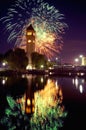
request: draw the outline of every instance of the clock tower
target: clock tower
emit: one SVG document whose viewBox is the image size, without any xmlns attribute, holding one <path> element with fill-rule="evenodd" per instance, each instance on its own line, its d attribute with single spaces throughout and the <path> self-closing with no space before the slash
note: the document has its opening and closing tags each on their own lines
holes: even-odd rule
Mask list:
<svg viewBox="0 0 86 130">
<path fill-rule="evenodd" d="M 34 53 L 35 51 L 35 31 L 32 26 L 33 25 L 29 25 L 26 30 L 26 51 L 28 59 L 28 64 L 31 65 L 32 65 L 31 55 L 33 51 Z"/>
</svg>

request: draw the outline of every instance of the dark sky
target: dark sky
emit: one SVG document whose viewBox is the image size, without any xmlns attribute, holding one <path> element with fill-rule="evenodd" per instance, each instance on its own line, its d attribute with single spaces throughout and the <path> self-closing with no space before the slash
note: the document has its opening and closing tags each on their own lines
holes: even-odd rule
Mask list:
<svg viewBox="0 0 86 130">
<path fill-rule="evenodd" d="M 61 13 L 65 15 L 65 22 L 67 23 L 68 27 L 68 28 L 65 33 L 63 37 L 63 48 L 61 52 L 60 51 L 60 56 L 63 62 L 69 62 L 73 63 L 74 59 L 80 55 L 81 54 L 85 55 L 86 57 L 86 8 L 84 0 L 45 0 L 52 5 L 54 5 L 59 11 Z M 10 44 L 3 42 L 3 38 L 4 40 L 6 36 L 6 34 L 3 34 L 1 30 L 3 29 L 0 29 L 0 52 L 3 53 L 7 51 L 8 49 L 12 47 L 12 44 Z M 0 17 L 5 15 L 7 10 L 10 6 L 11 2 L 12 4 L 14 0 L 1 0 L 0 3 Z M 0 28 L 2 28 L 1 25 Z"/>
</svg>

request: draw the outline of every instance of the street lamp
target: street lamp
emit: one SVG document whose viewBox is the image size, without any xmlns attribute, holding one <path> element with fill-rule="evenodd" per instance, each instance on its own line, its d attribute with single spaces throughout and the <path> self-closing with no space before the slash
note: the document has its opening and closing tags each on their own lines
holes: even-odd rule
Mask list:
<svg viewBox="0 0 86 130">
<path fill-rule="evenodd" d="M 44 65 L 39 66 L 41 67 L 42 70 L 44 67 Z"/>
<path fill-rule="evenodd" d="M 84 56 L 82 54 L 78 56 L 81 58 Z"/>
<path fill-rule="evenodd" d="M 6 66 L 6 62 L 3 62 L 2 65 L 4 68 Z"/>
<path fill-rule="evenodd" d="M 77 64 L 75 64 L 77 67 L 79 60 L 78 58 L 75 58 L 75 63 Z"/>
<path fill-rule="evenodd" d="M 56 62 L 58 59 L 58 57 L 56 57 Z"/>
<path fill-rule="evenodd" d="M 48 63 L 49 62 L 52 60 L 48 59 Z"/>
</svg>

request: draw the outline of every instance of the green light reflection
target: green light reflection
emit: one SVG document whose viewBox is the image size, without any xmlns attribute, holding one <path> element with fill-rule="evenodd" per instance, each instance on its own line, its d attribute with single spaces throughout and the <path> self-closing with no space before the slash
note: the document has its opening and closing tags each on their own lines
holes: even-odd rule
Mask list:
<svg viewBox="0 0 86 130">
<path fill-rule="evenodd" d="M 10 96 L 7 96 L 6 98 L 8 103 L 8 107 L 5 109 L 5 113 L 2 119 L 1 118 L 1 123 L 6 126 L 8 130 L 18 130 L 16 129 L 25 130 L 57 130 L 61 127 L 63 126 L 63 122 L 65 117 L 67 116 L 67 112 L 66 112 L 62 103 L 63 97 L 62 91 L 60 87 L 58 86 L 56 86 L 55 82 L 51 80 L 48 80 L 46 85 L 45 86 L 43 90 L 40 90 L 34 93 L 35 102 L 34 106 L 35 108 L 34 113 L 30 116 L 23 111 L 22 111 L 21 107 L 21 103 L 22 102 L 18 103 Z"/>
</svg>

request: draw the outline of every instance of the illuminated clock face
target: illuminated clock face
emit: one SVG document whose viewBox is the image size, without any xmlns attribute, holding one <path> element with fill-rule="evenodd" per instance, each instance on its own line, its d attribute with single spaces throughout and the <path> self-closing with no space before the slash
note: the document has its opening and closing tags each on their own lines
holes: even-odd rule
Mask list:
<svg viewBox="0 0 86 130">
<path fill-rule="evenodd" d="M 32 35 L 32 32 L 27 32 L 27 35 Z"/>
</svg>

